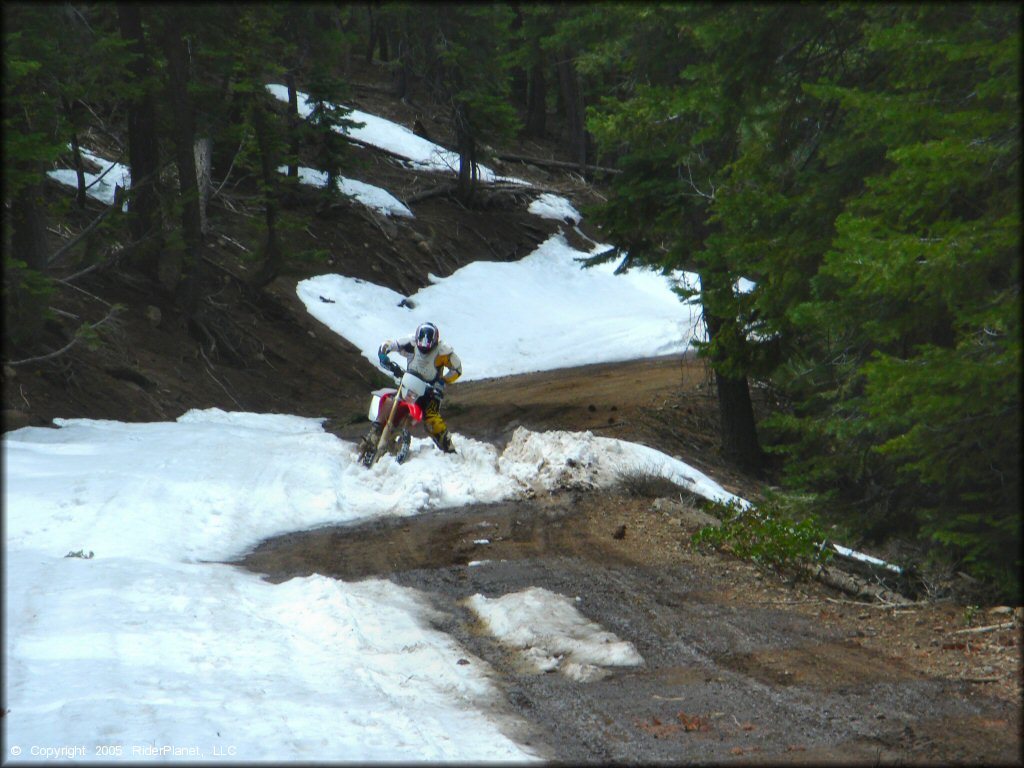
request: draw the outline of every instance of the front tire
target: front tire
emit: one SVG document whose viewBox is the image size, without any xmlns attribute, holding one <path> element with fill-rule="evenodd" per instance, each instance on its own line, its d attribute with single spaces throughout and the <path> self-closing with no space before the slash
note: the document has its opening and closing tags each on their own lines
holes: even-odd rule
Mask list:
<svg viewBox="0 0 1024 768">
<path fill-rule="evenodd" d="M 411 436 L 408 429 L 402 428 L 393 446 L 395 449 L 394 453 L 396 463 L 401 464 L 406 460 L 409 454 L 411 445 Z"/>
</svg>

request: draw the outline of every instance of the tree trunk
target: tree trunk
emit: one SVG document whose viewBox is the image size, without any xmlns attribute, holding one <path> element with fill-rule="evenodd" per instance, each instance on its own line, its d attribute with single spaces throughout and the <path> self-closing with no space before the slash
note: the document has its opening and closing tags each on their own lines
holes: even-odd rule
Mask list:
<svg viewBox="0 0 1024 768">
<path fill-rule="evenodd" d="M 117 4 L 121 37 L 130 43 L 130 51 L 135 55 L 129 66 L 136 85 L 145 91 L 128 102 L 127 119 L 129 167 L 132 181 L 128 213 L 129 227 L 133 241 L 138 242 L 155 233 L 159 233 L 162 229 L 158 191 L 159 153 L 154 102 L 150 89 L 144 85 L 151 75 L 150 60 L 141 22 L 140 4 L 126 2 Z M 157 277 L 157 259 L 152 255 L 160 252 L 159 239 L 150 248 L 139 248 L 139 254 L 134 260 L 150 276 Z"/>
<path fill-rule="evenodd" d="M 180 202 L 182 213 L 182 232 L 185 245 L 184 264 L 165 261 L 161 266 L 161 277 L 166 286 L 177 293 L 186 314 L 191 314 L 198 302 L 198 286 L 201 269 L 199 250 L 203 241 L 199 202 L 199 193 L 194 151 L 195 139 L 195 123 L 192 103 L 188 90 L 189 77 L 188 66 L 188 43 L 180 34 L 180 26 L 172 9 L 166 17 L 163 29 L 162 42 L 167 62 L 169 97 L 173 116 L 172 131 L 179 185 Z M 183 266 L 188 279 L 180 292 L 177 286 L 183 275 Z"/>
<path fill-rule="evenodd" d="M 261 170 L 265 190 L 264 210 L 267 233 L 263 262 L 253 278 L 253 284 L 257 287 L 263 287 L 275 278 L 281 270 L 283 257 L 278 238 L 277 230 L 278 206 L 277 197 L 278 181 L 272 140 L 264 104 L 262 98 L 256 98 L 252 106 L 252 121 L 260 154 Z"/>
<path fill-rule="evenodd" d="M 377 9 L 379 2 L 370 2 L 367 9 L 369 28 L 366 64 L 372 63 L 375 50 L 379 49 L 381 62 L 389 62 L 389 53 L 386 27 L 382 22 Z"/>
<path fill-rule="evenodd" d="M 764 459 L 759 443 L 747 377 L 730 378 L 716 371 L 715 375 L 720 415 L 720 429 L 723 457 L 750 474 L 759 475 L 763 472 Z"/>
<path fill-rule="evenodd" d="M 564 53 L 557 63 L 563 106 L 565 113 L 567 136 L 567 154 L 572 161 L 580 164 L 582 173 L 587 160 L 584 104 L 577 73 L 570 53 Z"/>
<path fill-rule="evenodd" d="M 717 395 L 720 415 L 720 435 L 722 455 L 725 459 L 744 471 L 759 476 L 764 470 L 764 456 L 759 443 L 748 381 L 745 375 L 737 376 L 722 372 L 720 363 L 724 362 L 724 353 L 713 353 L 710 362 L 715 374 Z M 722 319 L 708 309 L 708 304 L 714 305 L 714 301 L 705 303 L 704 316 L 710 342 L 714 341 L 725 328 L 727 323 L 734 323 L 736 319 Z M 715 291 L 714 278 L 710 273 L 701 272 L 702 295 Z M 731 285 L 717 286 L 718 292 L 732 290 Z"/>
<path fill-rule="evenodd" d="M 462 202 L 469 203 L 473 196 L 477 172 L 475 156 L 475 140 L 472 134 L 467 115 L 465 105 L 460 104 L 454 108 L 454 118 L 457 140 L 457 150 L 459 154 L 459 171 L 457 195 Z"/>
<path fill-rule="evenodd" d="M 48 257 L 46 237 L 46 220 L 43 190 L 41 183 L 34 183 L 24 188 L 11 199 L 11 252 L 14 257 L 26 263 L 29 268 L 44 274 L 48 271 Z M 40 169 L 40 178 L 45 175 Z"/>
<path fill-rule="evenodd" d="M 511 68 L 510 75 L 510 99 L 518 108 L 525 108 L 528 100 L 528 78 L 526 70 L 522 66 L 516 65 Z M 515 15 L 511 25 L 511 32 L 515 38 L 519 35 L 523 22 L 522 10 L 514 3 L 513 8 Z"/>
<path fill-rule="evenodd" d="M 376 45 L 376 11 L 372 2 L 369 2 L 366 7 L 367 13 L 367 22 L 368 28 L 367 43 L 365 55 L 365 60 L 366 64 L 371 64 L 373 59 L 373 55 Z"/>
<path fill-rule="evenodd" d="M 538 60 L 532 66 L 530 73 L 525 131 L 527 135 L 540 138 L 544 136 L 546 131 L 547 101 L 547 85 L 544 64 Z"/>
<path fill-rule="evenodd" d="M 211 186 L 211 172 L 213 139 L 207 135 L 196 139 L 194 147 L 194 160 L 196 169 L 198 193 L 198 198 L 201 234 L 205 237 L 208 232 L 207 207 Z"/>
<path fill-rule="evenodd" d="M 76 174 L 76 206 L 80 209 L 85 209 L 87 199 L 84 165 L 78 136 L 76 116 L 76 102 L 69 101 L 66 97 L 61 97 L 64 114 L 71 128 L 71 135 L 70 140 L 72 151 L 72 159 Z"/>
<path fill-rule="evenodd" d="M 76 206 L 80 209 L 86 208 L 87 197 L 84 166 L 77 131 L 72 131 L 71 138 L 72 155 L 76 173 L 77 186 L 76 195 Z"/>
<path fill-rule="evenodd" d="M 411 84 L 411 65 L 410 58 L 411 46 L 403 28 L 398 34 L 396 45 L 397 52 L 396 56 L 398 65 L 393 75 L 394 91 L 395 97 L 403 101 L 408 98 Z"/>
<path fill-rule="evenodd" d="M 26 263 L 28 268 L 40 274 L 46 274 L 48 259 L 46 236 L 46 219 L 42 184 L 36 183 L 23 189 L 11 199 L 11 256 Z M 31 344 L 39 339 L 43 332 L 46 306 L 46 298 L 31 290 L 21 277 L 23 270 L 7 263 L 7 253 L 5 253 L 4 292 L 5 341 L 15 335 L 20 341 Z M 39 176 L 45 175 L 41 168 Z"/>
<path fill-rule="evenodd" d="M 288 124 L 290 156 L 288 163 L 288 177 L 292 179 L 298 179 L 301 121 L 298 110 L 297 90 L 294 71 L 290 69 L 286 75 L 286 83 L 288 91 Z"/>
</svg>

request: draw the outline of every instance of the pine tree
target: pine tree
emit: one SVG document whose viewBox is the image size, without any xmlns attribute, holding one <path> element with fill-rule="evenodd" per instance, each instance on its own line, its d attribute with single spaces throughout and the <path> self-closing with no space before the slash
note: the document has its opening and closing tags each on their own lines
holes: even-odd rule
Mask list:
<svg viewBox="0 0 1024 768">
<path fill-rule="evenodd" d="M 836 165 L 850 167 L 860 148 L 878 144 L 880 162 L 859 165 L 864 174 L 863 193 L 848 197 L 808 302 L 794 305 L 790 315 L 803 333 L 820 379 L 785 425 L 797 439 L 789 448 L 791 474 L 812 485 L 842 487 L 847 498 L 856 498 L 881 525 L 892 526 L 894 516 L 957 551 L 977 573 L 998 581 L 1010 594 L 1019 587 L 1020 243 L 1019 10 L 1006 4 L 872 8 L 866 24 L 865 71 L 875 76 L 847 86 L 824 81 L 808 90 L 841 105 L 841 126 L 828 149 Z"/>
<path fill-rule="evenodd" d="M 655 265 L 667 271 L 685 268 L 700 273 L 700 296 L 709 340 L 700 347 L 715 371 L 719 397 L 723 454 L 747 470 L 759 472 L 762 462 L 747 378 L 754 370 L 757 342 L 750 337 L 748 299 L 733 290 L 745 264 L 731 255 L 729 222 L 722 220 L 719 207 L 731 165 L 741 156 L 743 121 L 751 104 L 757 104 L 769 74 L 762 63 L 781 46 L 777 32 L 783 25 L 778 11 L 751 6 L 657 6 L 630 11 L 632 24 L 624 28 L 628 49 L 644 51 L 624 62 L 626 86 L 593 109 L 589 125 L 606 156 L 614 158 L 623 173 L 613 180 L 613 196 L 593 213 L 610 238 L 629 254 L 627 264 Z"/>
</svg>

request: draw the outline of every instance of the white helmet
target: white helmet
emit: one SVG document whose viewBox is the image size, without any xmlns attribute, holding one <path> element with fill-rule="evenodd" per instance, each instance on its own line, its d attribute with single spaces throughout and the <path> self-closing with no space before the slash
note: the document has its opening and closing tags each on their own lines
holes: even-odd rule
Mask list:
<svg viewBox="0 0 1024 768">
<path fill-rule="evenodd" d="M 437 345 L 439 341 L 439 332 L 437 327 L 432 323 L 427 322 L 420 325 L 416 331 L 416 346 L 422 353 L 427 353 L 433 350 Z"/>
</svg>

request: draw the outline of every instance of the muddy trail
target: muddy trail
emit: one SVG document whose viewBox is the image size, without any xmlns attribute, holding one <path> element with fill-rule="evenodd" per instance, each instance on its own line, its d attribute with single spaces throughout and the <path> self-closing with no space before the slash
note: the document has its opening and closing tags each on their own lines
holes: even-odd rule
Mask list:
<svg viewBox="0 0 1024 768">
<path fill-rule="evenodd" d="M 509 735 L 554 762 L 682 763 L 1020 764 L 1019 628 L 979 635 L 965 654 L 960 613 L 954 606 L 920 603 L 899 607 L 859 603 L 813 582 L 792 583 L 725 556 L 693 548 L 689 537 L 709 520 L 693 499 L 621 491 L 564 491 L 518 500 L 292 533 L 266 541 L 235 563 L 277 582 L 316 573 L 346 580 L 382 578 L 423 592 L 436 610 L 432 623 L 458 640 L 467 653 L 460 663 L 484 664 L 504 695 L 494 714 L 512 715 Z M 692 359 L 668 358 L 641 363 L 601 366 L 454 386 L 447 418 L 455 431 L 502 445 L 515 427 L 597 430 L 606 435 L 643 442 L 692 461 L 685 447 L 698 433 L 688 434 L 681 418 L 668 430 L 658 408 L 682 414 L 704 394 L 701 367 Z M 524 666 L 516 649 L 500 644 L 484 630 L 464 601 L 477 593 L 492 598 L 533 587 L 572 597 L 582 615 L 635 646 L 644 663 L 606 671 L 585 683 L 554 671 L 539 674 Z M 713 448 L 707 445 L 705 470 L 734 492 L 753 495 L 754 484 L 716 471 Z M 363 426 L 351 423 L 339 432 L 353 437 Z"/>
</svg>

